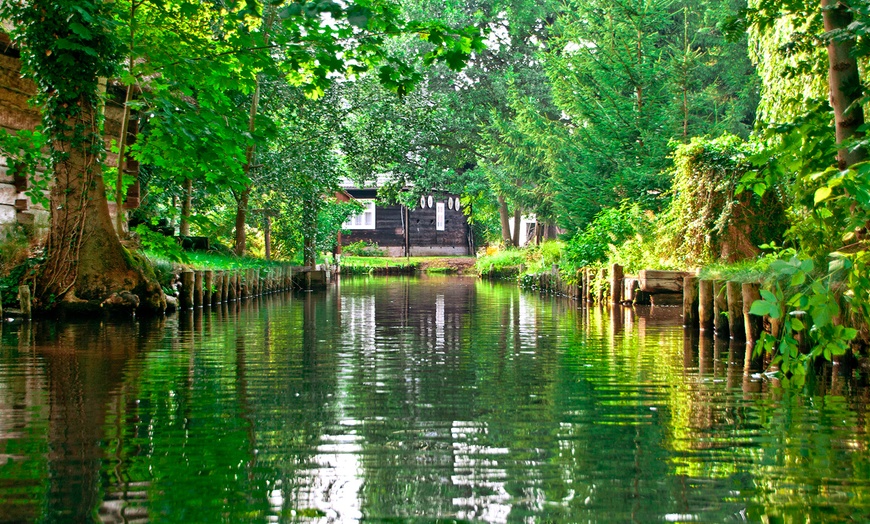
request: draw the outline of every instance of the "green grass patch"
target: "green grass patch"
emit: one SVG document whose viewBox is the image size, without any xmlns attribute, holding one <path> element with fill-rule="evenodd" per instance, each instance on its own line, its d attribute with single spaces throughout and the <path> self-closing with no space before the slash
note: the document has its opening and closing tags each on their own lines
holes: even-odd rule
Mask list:
<svg viewBox="0 0 870 524">
<path fill-rule="evenodd" d="M 507 249 L 479 258 L 476 264 L 477 271 L 482 276 L 498 277 L 516 275 L 522 272 L 526 266 L 527 260 L 527 252 L 517 249 Z"/>
<path fill-rule="evenodd" d="M 772 257 L 763 257 L 763 258 L 752 260 L 746 260 L 730 264 L 718 263 L 708 265 L 700 269 L 699 278 L 704 279 L 726 280 L 744 283 L 759 282 L 764 282 L 775 279 L 775 274 L 769 270 L 769 265 L 776 259 Z"/>
<path fill-rule="evenodd" d="M 396 268 L 419 267 L 420 263 L 428 258 L 426 257 L 380 257 L 358 256 L 353 256 L 342 254 L 341 263 L 341 268 L 350 267 L 383 268 Z"/>
<path fill-rule="evenodd" d="M 445 274 L 465 272 L 472 267 L 476 257 L 468 256 L 463 257 L 449 256 L 415 257 L 387 257 L 353 256 L 343 254 L 341 260 L 342 274 L 364 274 L 380 272 L 387 270 L 406 271 L 420 270 L 429 273 Z"/>
</svg>

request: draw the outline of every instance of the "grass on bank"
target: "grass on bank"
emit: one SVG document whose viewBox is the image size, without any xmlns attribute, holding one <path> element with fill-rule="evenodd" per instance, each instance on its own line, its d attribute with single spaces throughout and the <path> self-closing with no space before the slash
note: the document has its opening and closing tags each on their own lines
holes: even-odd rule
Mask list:
<svg viewBox="0 0 870 524">
<path fill-rule="evenodd" d="M 558 266 L 562 260 L 562 253 L 564 249 L 564 243 L 560 241 L 546 241 L 539 245 L 518 249 L 514 248 L 506 249 L 488 249 L 486 254 L 478 259 L 476 266 L 478 273 L 482 276 L 498 278 L 518 277 L 522 274 L 535 274 L 550 270 L 554 265 Z"/>
</svg>

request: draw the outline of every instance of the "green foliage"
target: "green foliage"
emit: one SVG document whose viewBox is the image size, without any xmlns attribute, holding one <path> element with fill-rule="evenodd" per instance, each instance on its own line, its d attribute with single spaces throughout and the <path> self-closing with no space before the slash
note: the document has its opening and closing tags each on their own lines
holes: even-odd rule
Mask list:
<svg viewBox="0 0 870 524">
<path fill-rule="evenodd" d="M 342 253 L 350 256 L 369 257 L 383 257 L 387 253 L 375 243 L 359 240 L 361 241 L 354 242 L 342 247 Z"/>
<path fill-rule="evenodd" d="M 843 305 L 859 306 L 853 311 L 863 315 L 864 324 L 869 318 L 865 299 L 854 305 L 849 293 L 842 293 L 843 277 L 855 276 L 867 282 L 866 274 L 868 257 L 862 255 L 856 258 L 841 254 L 833 256 L 826 270 L 817 269 L 812 259 L 799 257 L 794 251 L 783 251 L 783 258 L 772 262 L 770 269 L 779 277 L 770 290 L 761 290 L 762 299 L 754 302 L 751 306 L 750 313 L 768 317 L 779 326 L 776 335 L 764 333 L 755 351 L 771 353 L 774 357 L 773 364 L 777 365 L 789 380 L 802 384 L 813 361 L 820 357 L 830 360 L 845 353 L 858 334 L 858 329 L 844 325 L 842 316 L 844 312 Z M 859 285 L 852 290 L 867 294 L 870 290 L 866 282 L 850 281 L 850 285 Z M 863 276 L 848 271 L 857 264 Z M 805 340 L 809 350 L 803 353 L 800 339 Z"/>
<path fill-rule="evenodd" d="M 103 153 L 103 142 L 98 135 L 99 126 L 81 122 L 73 124 L 74 120 L 82 116 L 86 119 L 93 117 L 83 112 L 97 107 L 99 102 L 98 82 L 100 78 L 115 76 L 121 52 L 120 43 L 115 34 L 114 4 L 100 0 L 43 0 L 34 2 L 3 2 L 0 6 L 0 18 L 14 21 L 13 38 L 26 52 L 21 54 L 22 68 L 37 84 L 37 101 L 43 109 L 43 127 L 46 134 L 54 140 L 68 141 L 72 148 L 97 155 Z M 66 153 L 52 147 L 52 162 L 56 163 L 66 157 Z"/>
<path fill-rule="evenodd" d="M 188 263 L 190 259 L 187 254 L 181 247 L 174 237 L 167 236 L 159 232 L 154 231 L 144 224 L 140 224 L 133 229 L 136 234 L 143 249 L 153 254 L 159 258 L 163 258 L 168 259 L 174 262 L 184 263 Z"/>
<path fill-rule="evenodd" d="M 753 40 L 762 60 L 760 68 L 765 87 L 761 108 L 766 124 L 760 136 L 765 149 L 752 159 L 758 168 L 744 175 L 740 189 L 764 195 L 779 191 L 788 196 L 790 226 L 783 237 L 788 248 L 772 248 L 777 259 L 768 266 L 768 288 L 752 307 L 754 313 L 769 315 L 781 324 L 775 336 L 764 335 L 759 350 L 773 353 L 785 376 L 802 383 L 809 365 L 817 358 L 830 359 L 845 352 L 853 345 L 867 345 L 870 325 L 870 282 L 867 277 L 868 243 L 865 229 L 870 221 L 870 166 L 861 161 L 842 170 L 833 167 L 839 146 L 860 150 L 867 144 L 861 139 L 837 145 L 828 100 L 835 93 L 830 93 L 827 78 L 828 59 L 824 44 L 854 40 L 853 54 L 861 61 L 870 55 L 865 39 L 870 12 L 864 3 L 841 2 L 855 20 L 846 29 L 825 33 L 819 4 L 800 0 L 755 0 L 743 14 L 742 23 L 752 26 Z"/>
<path fill-rule="evenodd" d="M 46 144 L 46 137 L 38 130 L 32 131 L 24 129 L 13 135 L 5 129 L 0 129 L 0 153 L 5 156 L 9 172 L 27 178 L 29 182 L 26 194 L 34 202 L 47 207 L 48 201 L 43 192 L 48 190 L 49 173 L 37 177 L 37 170 L 42 160 L 42 150 Z"/>
<path fill-rule="evenodd" d="M 577 269 L 600 264 L 606 261 L 616 248 L 631 238 L 651 230 L 651 222 L 649 217 L 638 204 L 625 201 L 618 207 L 608 208 L 599 212 L 590 224 L 583 230 L 572 237 L 566 244 L 565 257 L 573 269 Z"/>
<path fill-rule="evenodd" d="M 34 269 L 44 258 L 41 253 L 34 257 L 31 253 L 32 238 L 28 231 L 23 226 L 5 225 L 0 238 L 0 298 L 5 306 L 18 306 L 17 294 L 19 286 L 26 277 L 32 276 Z"/>
</svg>

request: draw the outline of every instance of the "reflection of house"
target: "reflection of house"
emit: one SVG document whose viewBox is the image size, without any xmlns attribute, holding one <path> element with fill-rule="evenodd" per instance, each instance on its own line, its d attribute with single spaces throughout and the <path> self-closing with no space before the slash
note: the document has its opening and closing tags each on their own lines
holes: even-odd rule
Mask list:
<svg viewBox="0 0 870 524">
<path fill-rule="evenodd" d="M 376 244 L 391 256 L 422 256 L 469 255 L 473 253 L 471 232 L 457 195 L 445 192 L 433 191 L 426 195 L 412 209 L 401 204 L 383 205 L 376 202 L 377 188 L 344 187 L 345 191 L 366 208 L 343 224 L 342 245 L 363 241 Z"/>
</svg>

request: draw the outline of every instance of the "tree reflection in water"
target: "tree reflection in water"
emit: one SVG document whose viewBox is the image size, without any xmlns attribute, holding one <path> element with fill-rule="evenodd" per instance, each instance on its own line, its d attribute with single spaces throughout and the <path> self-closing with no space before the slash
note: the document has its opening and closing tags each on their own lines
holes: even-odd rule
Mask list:
<svg viewBox="0 0 870 524">
<path fill-rule="evenodd" d="M 578 308 L 577 304 L 471 278 L 348 279 L 325 292 L 279 295 L 181 313 L 164 320 L 4 324 L 0 360 L 0 522 L 100 520 L 110 522 L 157 520 L 175 522 L 397 519 L 453 519 L 494 522 L 547 519 L 551 521 L 754 520 L 868 520 L 868 469 L 865 409 L 869 389 L 858 375 L 823 373 L 802 391 L 780 390 L 747 355 L 744 344 L 704 337 L 681 327 L 677 309 Z"/>
</svg>

